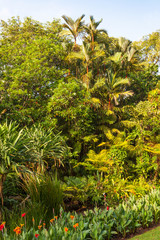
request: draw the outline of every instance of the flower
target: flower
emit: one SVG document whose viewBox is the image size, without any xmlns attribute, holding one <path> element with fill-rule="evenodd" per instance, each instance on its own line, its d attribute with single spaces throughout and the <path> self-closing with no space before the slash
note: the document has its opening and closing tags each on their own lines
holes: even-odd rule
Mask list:
<svg viewBox="0 0 160 240">
<path fill-rule="evenodd" d="M 58 216 L 53 217 L 57 220 Z"/>
<path fill-rule="evenodd" d="M 45 227 L 45 225 L 47 224 L 43 223 L 43 227 Z"/>
<path fill-rule="evenodd" d="M 21 229 L 18 225 L 13 231 L 18 235 L 21 233 Z"/>
<path fill-rule="evenodd" d="M 25 224 L 20 224 L 21 229 L 24 225 Z"/>
<path fill-rule="evenodd" d="M 23 213 L 21 216 L 21 217 L 25 217 L 26 213 Z"/>
<path fill-rule="evenodd" d="M 18 226 L 12 231 L 17 232 L 15 231 L 22 229 Z"/>
<path fill-rule="evenodd" d="M 71 214 L 70 217 L 73 221 L 74 217 L 73 214 L 72 216 Z"/>
<path fill-rule="evenodd" d="M 78 228 L 79 224 L 77 223 L 72 226 L 76 229 L 77 226 Z"/>
<path fill-rule="evenodd" d="M 38 227 L 39 231 L 42 227 L 42 225 L 39 225 Z"/>
<path fill-rule="evenodd" d="M 35 237 L 38 238 L 39 236 L 39 234 L 35 234 Z"/>
<path fill-rule="evenodd" d="M 17 236 L 18 235 L 21 234 L 21 229 L 20 229 L 16 231 Z"/>
<path fill-rule="evenodd" d="M 53 223 L 54 219 L 50 219 L 50 222 Z"/>
<path fill-rule="evenodd" d="M 107 206 L 107 210 L 109 210 L 109 206 Z"/>
<path fill-rule="evenodd" d="M 66 227 L 64 229 L 66 233 L 68 230 L 68 228 Z"/>
<path fill-rule="evenodd" d="M 4 226 L 3 222 L 0 226 L 0 231 L 2 231 L 4 227 Z"/>
</svg>

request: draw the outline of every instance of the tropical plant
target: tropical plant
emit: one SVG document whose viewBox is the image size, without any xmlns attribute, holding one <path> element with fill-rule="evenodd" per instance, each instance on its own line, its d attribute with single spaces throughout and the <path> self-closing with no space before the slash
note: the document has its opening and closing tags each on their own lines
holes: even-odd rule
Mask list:
<svg viewBox="0 0 160 240">
<path fill-rule="evenodd" d="M 68 30 L 63 30 L 60 35 L 72 35 L 74 39 L 74 47 L 76 47 L 77 42 L 77 38 L 80 33 L 82 33 L 83 29 L 84 22 L 81 20 L 83 19 L 85 15 L 83 14 L 82 16 L 78 18 L 74 21 L 72 18 L 65 15 L 62 16 L 62 17 L 65 21 L 67 23 L 62 24 L 64 25 L 62 26 Z"/>
<path fill-rule="evenodd" d="M 96 40 L 97 42 L 97 37 L 100 33 L 104 33 L 107 34 L 107 31 L 103 29 L 97 29 L 101 22 L 102 22 L 102 18 L 100 21 L 96 22 L 93 16 L 90 16 L 90 24 L 84 26 L 84 28 L 87 34 L 87 36 L 85 36 L 85 41 L 86 39 L 89 43 L 90 41 L 92 52 L 94 48 L 94 44 Z"/>
<path fill-rule="evenodd" d="M 90 84 L 91 84 L 92 74 L 92 70 L 88 69 L 91 68 L 95 60 L 100 58 L 104 56 L 104 51 L 98 47 L 98 44 L 92 51 L 89 44 L 84 42 L 83 41 L 82 46 L 79 52 L 73 52 L 69 54 L 67 58 L 72 59 L 78 59 L 82 60 L 82 62 L 86 70 L 86 74 L 83 74 L 82 77 L 83 83 L 86 87 L 88 91 L 91 87 Z"/>
<path fill-rule="evenodd" d="M 65 142 L 58 132 L 58 134 L 54 134 L 52 129 L 45 130 L 40 124 L 37 126 L 33 126 L 29 129 L 30 128 L 26 128 L 26 142 L 25 146 L 26 150 L 26 154 L 28 155 L 30 161 L 30 165 L 31 169 L 36 171 L 40 173 L 45 171 L 45 166 L 51 168 L 52 166 L 59 167 L 63 164 L 63 160 L 67 154 L 68 150 L 69 150 L 66 145 Z"/>
<path fill-rule="evenodd" d="M 150 226 L 154 220 L 160 220 L 160 211 L 159 207 L 160 201 L 160 194 L 159 190 L 153 190 L 143 197 L 137 200 L 133 195 L 127 200 L 129 201 L 124 201 L 120 204 L 114 208 L 108 206 L 103 209 L 95 208 L 92 210 L 87 210 L 82 214 L 78 214 L 75 212 L 66 212 L 61 209 L 59 216 L 52 215 L 52 218 L 45 223 L 40 221 L 40 223 L 36 224 L 33 222 L 31 227 L 21 224 L 26 222 L 28 225 L 28 220 L 30 216 L 27 212 L 22 214 L 21 221 L 22 222 L 18 221 L 18 226 L 14 223 L 15 228 L 7 232 L 8 228 L 5 227 L 5 223 L 0 224 L 1 228 L 0 234 L 2 238 L 8 240 L 19 238 L 20 240 L 27 239 L 29 240 L 37 237 L 42 240 L 46 239 L 56 239 L 65 240 L 63 239 L 71 240 L 98 239 L 102 240 L 106 239 L 110 240 L 115 238 L 118 234 L 118 237 L 126 237 L 128 233 L 134 233 L 138 227 L 144 226 L 142 227 Z M 46 229 L 46 223 L 48 226 Z"/>
<path fill-rule="evenodd" d="M 111 70 L 107 70 L 107 74 L 106 78 L 98 79 L 94 86 L 94 91 L 97 89 L 102 88 L 104 92 L 105 90 L 108 99 L 107 99 L 109 103 L 108 104 L 108 109 L 112 110 L 114 105 L 118 105 L 120 100 L 122 97 L 125 98 L 134 94 L 132 90 L 126 90 L 126 88 L 125 87 L 130 84 L 130 82 L 128 78 L 122 78 L 117 76 L 118 74 L 117 72 L 113 73 Z"/>
<path fill-rule="evenodd" d="M 24 147 L 24 129 L 18 130 L 18 126 L 13 122 L 8 123 L 7 120 L 4 124 L 0 124 L 0 195 L 2 207 L 3 207 L 4 203 L 3 190 L 3 186 L 5 181 L 8 174 L 18 171 L 21 169 L 22 171 L 22 166 L 19 166 L 22 164 L 23 158 L 23 153 L 25 152 Z"/>
<path fill-rule="evenodd" d="M 24 212 L 26 208 L 26 210 L 30 216 L 30 223 L 28 224 L 32 225 L 32 221 L 31 221 L 34 217 L 35 224 L 38 225 L 41 218 L 45 222 L 47 222 L 52 218 L 54 214 L 59 215 L 63 199 L 62 196 L 62 189 L 60 183 L 57 179 L 57 177 L 53 177 L 49 175 L 40 174 L 40 175 L 32 173 L 26 173 L 20 175 L 21 179 L 22 180 L 21 185 L 27 194 L 28 197 L 23 201 L 23 205 L 22 206 Z"/>
</svg>

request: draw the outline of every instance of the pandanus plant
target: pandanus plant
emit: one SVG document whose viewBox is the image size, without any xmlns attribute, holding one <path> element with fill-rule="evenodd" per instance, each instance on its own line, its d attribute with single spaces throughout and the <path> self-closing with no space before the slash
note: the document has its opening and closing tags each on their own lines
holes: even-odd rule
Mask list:
<svg viewBox="0 0 160 240">
<path fill-rule="evenodd" d="M 26 142 L 25 146 L 26 150 L 26 155 L 30 156 L 29 157 L 30 163 L 30 167 L 35 171 L 42 173 L 45 171 L 46 166 L 50 165 L 51 166 L 60 167 L 60 165 L 63 165 L 63 161 L 65 154 L 67 154 L 68 149 L 66 146 L 65 142 L 61 136 L 59 135 L 61 134 L 54 134 L 52 129 L 45 130 L 39 123 L 38 127 L 34 126 L 31 128 L 26 128 Z"/>
<path fill-rule="evenodd" d="M 24 137 L 23 130 L 18 131 L 18 126 L 16 126 L 16 124 L 12 122 L 9 123 L 5 122 L 4 124 L 0 124 L 0 194 L 2 209 L 4 205 L 4 203 L 3 188 L 5 180 L 9 174 L 17 171 L 20 166 L 21 161 L 22 159 L 24 147 L 23 142 Z"/>
</svg>

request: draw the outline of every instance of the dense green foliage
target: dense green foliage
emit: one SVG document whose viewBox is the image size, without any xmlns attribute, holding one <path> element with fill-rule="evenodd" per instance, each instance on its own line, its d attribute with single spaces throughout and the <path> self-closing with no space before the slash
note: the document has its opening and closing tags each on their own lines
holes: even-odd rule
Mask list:
<svg viewBox="0 0 160 240">
<path fill-rule="evenodd" d="M 97 21 L 90 15 L 90 24 L 85 24 L 83 15 L 75 20 L 63 15 L 64 25 L 57 20 L 43 24 L 28 17 L 22 21 L 18 18 L 13 18 L 7 21 L 1 21 L 0 54 L 0 187 L 1 209 L 0 219 L 4 218 L 9 222 L 8 212 L 14 209 L 16 217 L 19 206 L 35 218 L 36 224 L 40 218 L 47 220 L 54 208 L 57 215 L 61 205 L 63 201 L 65 209 L 74 209 L 104 205 L 115 206 L 132 195 L 138 198 L 149 192 L 153 187 L 159 185 L 160 175 L 160 80 L 159 70 L 160 62 L 159 56 L 160 36 L 159 31 L 152 33 L 139 42 L 132 42 L 122 37 L 118 39 L 109 37 L 106 30 L 98 28 L 102 20 Z M 36 206 L 43 211 L 36 212 L 32 211 Z M 51 189 L 46 200 L 48 190 L 47 185 Z M 77 41 L 80 36 L 81 44 Z"/>
</svg>

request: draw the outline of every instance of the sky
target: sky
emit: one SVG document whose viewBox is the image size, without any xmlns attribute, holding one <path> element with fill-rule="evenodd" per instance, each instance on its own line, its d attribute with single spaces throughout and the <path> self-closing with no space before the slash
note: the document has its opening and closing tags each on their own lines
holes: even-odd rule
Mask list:
<svg viewBox="0 0 160 240">
<path fill-rule="evenodd" d="M 7 21 L 10 18 L 14 16 L 19 16 L 22 21 L 26 17 L 31 17 L 35 20 L 45 23 L 53 20 L 53 18 L 60 19 L 63 23 L 62 15 L 67 15 L 75 20 L 83 14 L 85 14 L 85 22 L 88 23 L 89 21 L 89 16 L 93 15 L 96 21 L 98 21 L 102 18 L 103 20 L 99 27 L 101 29 L 106 29 L 110 37 L 124 37 L 132 41 L 137 41 L 141 40 L 143 36 L 150 34 L 155 31 L 160 30 L 160 0 L 0 0 L 0 19 Z"/>
</svg>

